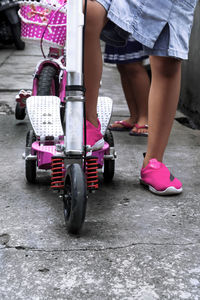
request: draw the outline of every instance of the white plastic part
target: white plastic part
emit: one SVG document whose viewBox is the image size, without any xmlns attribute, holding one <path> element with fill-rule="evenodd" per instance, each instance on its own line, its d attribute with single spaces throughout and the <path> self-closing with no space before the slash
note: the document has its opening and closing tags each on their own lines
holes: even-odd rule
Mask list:
<svg viewBox="0 0 200 300">
<path fill-rule="evenodd" d="M 27 100 L 26 104 L 29 117 L 31 123 L 36 136 L 43 137 L 51 136 L 55 138 L 56 137 L 62 136 L 64 135 L 60 117 L 60 100 L 58 97 L 54 96 L 32 96 L 27 99 Z"/>
<path fill-rule="evenodd" d="M 97 110 L 99 120 L 101 124 L 101 132 L 104 137 L 107 128 L 110 121 L 111 116 L 112 112 L 113 102 L 111 98 L 107 97 L 98 97 L 98 101 Z"/>
</svg>

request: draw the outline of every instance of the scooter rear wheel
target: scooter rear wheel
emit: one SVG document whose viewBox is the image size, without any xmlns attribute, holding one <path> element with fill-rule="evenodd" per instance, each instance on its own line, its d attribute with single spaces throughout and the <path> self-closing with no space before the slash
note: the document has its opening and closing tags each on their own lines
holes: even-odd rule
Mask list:
<svg viewBox="0 0 200 300">
<path fill-rule="evenodd" d="M 84 173 L 80 165 L 78 164 L 72 164 L 67 168 L 64 189 L 64 215 L 67 229 L 69 233 L 74 234 L 78 234 L 81 229 L 85 219 L 87 200 L 86 189 L 86 185 Z"/>
<path fill-rule="evenodd" d="M 103 174 L 104 180 L 106 183 L 110 183 L 112 180 L 114 176 L 115 170 L 115 160 L 113 159 L 104 159 L 104 172 Z M 105 134 L 104 139 L 109 145 L 110 147 L 114 147 L 114 140 L 112 132 L 108 129 L 107 129 Z"/>
<path fill-rule="evenodd" d="M 20 103 L 17 102 L 15 109 L 15 118 L 18 120 L 24 120 L 26 115 L 26 111 L 25 108 L 21 108 Z"/>
<path fill-rule="evenodd" d="M 25 174 L 26 178 L 29 183 L 35 183 L 36 177 L 36 160 L 27 160 L 26 158 L 25 163 Z M 32 148 L 32 143 L 35 142 L 36 138 L 33 130 L 29 130 L 26 137 L 26 147 Z"/>
</svg>

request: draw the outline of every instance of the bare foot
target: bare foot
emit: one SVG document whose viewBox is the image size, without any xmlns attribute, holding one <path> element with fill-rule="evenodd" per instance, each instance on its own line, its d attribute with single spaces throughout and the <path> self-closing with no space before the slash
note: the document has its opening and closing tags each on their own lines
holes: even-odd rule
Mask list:
<svg viewBox="0 0 200 300">
<path fill-rule="evenodd" d="M 140 135 L 144 136 L 148 136 L 148 125 L 147 125 L 148 123 L 146 119 L 141 119 L 139 120 L 138 120 L 136 124 L 134 126 L 130 132 L 130 135 L 136 135 L 140 136 Z"/>
<path fill-rule="evenodd" d="M 127 119 L 123 120 L 114 122 L 112 125 L 111 123 L 109 127 L 112 131 L 112 129 L 115 130 L 130 130 L 134 126 L 136 118 L 130 117 Z"/>
</svg>

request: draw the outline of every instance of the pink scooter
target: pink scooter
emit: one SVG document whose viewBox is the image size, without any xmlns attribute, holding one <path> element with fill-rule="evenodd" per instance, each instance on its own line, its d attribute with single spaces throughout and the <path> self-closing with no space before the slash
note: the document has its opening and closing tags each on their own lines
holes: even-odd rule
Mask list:
<svg viewBox="0 0 200 300">
<path fill-rule="evenodd" d="M 83 55 L 83 37 L 84 17 L 82 0 L 68 0 L 67 7 L 67 34 L 65 51 L 54 48 L 50 48 L 49 55 L 37 65 L 33 82 L 32 96 L 29 92 L 21 91 L 16 99 L 17 103 L 16 111 L 22 110 L 27 111 L 33 129 L 27 132 L 25 154 L 25 168 L 26 178 L 28 182 L 32 183 L 36 181 L 37 173 L 38 168 L 46 170 L 51 169 L 52 173 L 51 182 L 51 189 L 59 191 L 64 203 L 64 215 L 67 228 L 69 233 L 78 234 L 82 227 L 85 217 L 88 191 L 93 191 L 98 189 L 98 176 L 99 170 L 102 170 L 105 182 L 111 182 L 114 176 L 115 162 L 116 157 L 112 133 L 107 128 L 111 117 L 112 107 L 112 100 L 107 97 L 99 97 L 97 110 L 105 142 L 104 146 L 101 150 L 93 151 L 90 145 L 86 145 L 86 136 L 85 101 L 85 89 L 83 83 L 82 61 Z"/>
</svg>

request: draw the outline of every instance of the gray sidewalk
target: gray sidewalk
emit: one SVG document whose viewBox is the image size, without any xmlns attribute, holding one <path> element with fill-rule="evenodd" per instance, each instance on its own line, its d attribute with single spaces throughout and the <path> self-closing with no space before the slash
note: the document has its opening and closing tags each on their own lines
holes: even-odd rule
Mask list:
<svg viewBox="0 0 200 300">
<path fill-rule="evenodd" d="M 24 150 L 26 132 L 30 125 L 27 117 L 23 122 L 16 121 L 12 112 L 15 106 L 15 94 L 20 89 L 31 89 L 33 72 L 36 64 L 41 58 L 39 48 L 28 46 L 22 53 L 12 49 L 0 50 L 0 146 L 1 150 L 0 191 L 0 300 L 41 300 L 88 299 L 150 300 L 181 299 L 196 300 L 200 299 L 200 169 L 200 132 L 183 126 L 175 121 L 165 157 L 166 164 L 184 184 L 184 192 L 178 197 L 158 197 L 143 189 L 139 184 L 138 178 L 142 162 L 142 154 L 146 148 L 147 139 L 142 137 L 131 137 L 125 132 L 114 133 L 116 151 L 118 156 L 113 184 L 105 185 L 100 175 L 100 188 L 96 193 L 89 196 L 86 220 L 82 235 L 76 238 L 67 234 L 64 224 L 62 201 L 49 189 L 50 178 L 49 173 L 40 172 L 37 184 L 29 186 L 24 177 L 24 162 L 21 157 Z M 101 94 L 112 97 L 114 102 L 113 120 L 123 119 L 128 114 L 117 71 L 112 67 L 105 66 Z"/>
</svg>

